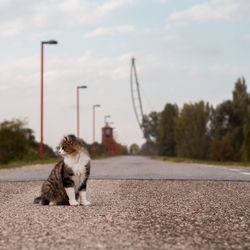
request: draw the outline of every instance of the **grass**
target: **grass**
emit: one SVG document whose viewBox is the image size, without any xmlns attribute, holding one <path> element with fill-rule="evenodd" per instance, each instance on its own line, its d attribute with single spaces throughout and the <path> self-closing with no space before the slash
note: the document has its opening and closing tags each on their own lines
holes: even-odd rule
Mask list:
<svg viewBox="0 0 250 250">
<path fill-rule="evenodd" d="M 19 167 L 32 165 L 41 164 L 50 164 L 58 162 L 61 158 L 46 158 L 44 159 L 40 159 L 27 161 L 27 160 L 12 161 L 7 164 L 0 164 L 0 169 L 6 169 Z M 99 156 L 91 157 L 92 160 L 97 160 L 106 158 L 111 156 L 106 156 L 103 155 Z"/>
<path fill-rule="evenodd" d="M 227 162 L 215 161 L 201 160 L 191 159 L 175 157 L 159 156 L 151 156 L 152 159 L 167 161 L 174 162 L 194 163 L 201 164 L 219 165 L 223 165 L 240 166 L 245 166 L 250 167 L 250 162 Z"/>
<path fill-rule="evenodd" d="M 55 163 L 60 159 L 56 158 L 48 158 L 46 159 L 40 159 L 27 161 L 27 160 L 12 161 L 7 164 L 0 164 L 0 169 L 12 168 L 24 166 L 40 164 L 44 164 Z"/>
</svg>

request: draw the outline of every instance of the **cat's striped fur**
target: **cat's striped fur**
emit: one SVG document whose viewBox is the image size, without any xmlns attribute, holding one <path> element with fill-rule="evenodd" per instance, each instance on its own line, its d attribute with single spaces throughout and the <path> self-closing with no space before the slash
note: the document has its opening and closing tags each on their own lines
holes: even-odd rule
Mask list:
<svg viewBox="0 0 250 250">
<path fill-rule="evenodd" d="M 87 181 L 89 177 L 90 173 L 90 159 L 89 154 L 83 145 L 80 140 L 71 135 L 66 137 L 61 141 L 58 152 L 64 159 L 57 163 L 51 172 L 47 180 L 43 184 L 41 190 L 41 196 L 37 197 L 34 201 L 34 203 L 39 203 L 43 205 L 87 205 L 91 204 L 87 201 L 86 197 Z"/>
</svg>

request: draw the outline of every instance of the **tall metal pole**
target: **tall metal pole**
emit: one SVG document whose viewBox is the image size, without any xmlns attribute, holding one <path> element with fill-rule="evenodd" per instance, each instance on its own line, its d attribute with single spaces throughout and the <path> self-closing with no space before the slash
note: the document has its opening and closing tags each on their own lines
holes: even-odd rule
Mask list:
<svg viewBox="0 0 250 250">
<path fill-rule="evenodd" d="M 83 86 L 77 86 L 76 96 L 77 106 L 76 104 L 77 108 L 77 137 L 79 140 L 80 134 L 80 124 L 79 126 L 80 122 L 80 118 L 79 105 L 79 91 L 80 87 L 81 89 L 85 88 L 84 89 L 88 87 L 85 85 L 81 85 Z"/>
<path fill-rule="evenodd" d="M 95 156 L 95 107 L 97 106 L 93 105 L 93 140 L 92 151 L 92 155 Z"/>
<path fill-rule="evenodd" d="M 54 40 L 51 40 L 47 41 L 42 41 L 41 44 L 41 126 L 41 131 L 40 148 L 40 157 L 42 157 L 44 156 L 43 139 L 43 115 L 44 111 L 43 104 L 44 103 L 43 98 L 44 91 L 43 90 L 43 72 L 44 50 L 44 44 L 48 44 L 52 45 L 53 44 L 57 44 L 58 42 Z"/>
<path fill-rule="evenodd" d="M 43 148 L 43 47 L 44 45 L 42 41 L 41 46 L 41 122 L 40 126 L 41 131 L 40 148 L 40 157 L 43 157 L 44 153 Z"/>
<path fill-rule="evenodd" d="M 95 105 L 93 105 L 93 138 L 92 151 L 92 155 L 95 156 L 95 108 L 97 107 L 101 107 L 101 105 L 97 104 Z"/>
<path fill-rule="evenodd" d="M 79 89 L 77 86 L 77 94 L 76 92 L 77 98 L 76 96 L 77 102 L 77 137 L 79 140 Z"/>
</svg>

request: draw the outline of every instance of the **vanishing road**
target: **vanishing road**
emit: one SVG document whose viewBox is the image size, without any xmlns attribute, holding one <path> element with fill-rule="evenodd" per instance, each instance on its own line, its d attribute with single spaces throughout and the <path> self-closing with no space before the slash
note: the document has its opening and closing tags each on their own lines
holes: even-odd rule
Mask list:
<svg viewBox="0 0 250 250">
<path fill-rule="evenodd" d="M 71 249 L 111 249 L 115 250 L 126 249 L 133 250 L 198 249 L 250 249 L 250 168 L 245 167 L 219 166 L 163 162 L 149 159 L 144 157 L 134 157 L 126 156 L 93 161 L 87 194 L 92 206 L 41 206 L 33 203 L 34 198 L 39 195 L 43 179 L 47 178 L 53 165 L 39 165 L 6 170 L 0 170 L 0 250 L 19 249 Z"/>
<path fill-rule="evenodd" d="M 165 162 L 138 156 L 123 156 L 119 157 L 116 157 L 93 161 L 92 162 L 90 179 L 126 179 L 169 180 L 211 180 L 244 181 L 250 181 L 250 167 L 232 166 L 222 166 L 198 164 Z M 46 165 L 38 165 L 12 169 L 8 170 L 0 170 L 0 181 L 24 181 L 45 180 L 48 176 L 54 164 L 50 164 Z"/>
</svg>

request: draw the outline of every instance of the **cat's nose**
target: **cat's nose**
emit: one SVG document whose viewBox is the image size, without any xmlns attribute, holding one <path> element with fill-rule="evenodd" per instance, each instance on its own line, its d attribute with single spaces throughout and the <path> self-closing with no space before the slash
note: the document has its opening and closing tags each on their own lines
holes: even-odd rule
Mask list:
<svg viewBox="0 0 250 250">
<path fill-rule="evenodd" d="M 61 147 L 58 151 L 58 154 L 62 155 L 66 153 L 65 152 Z"/>
</svg>

